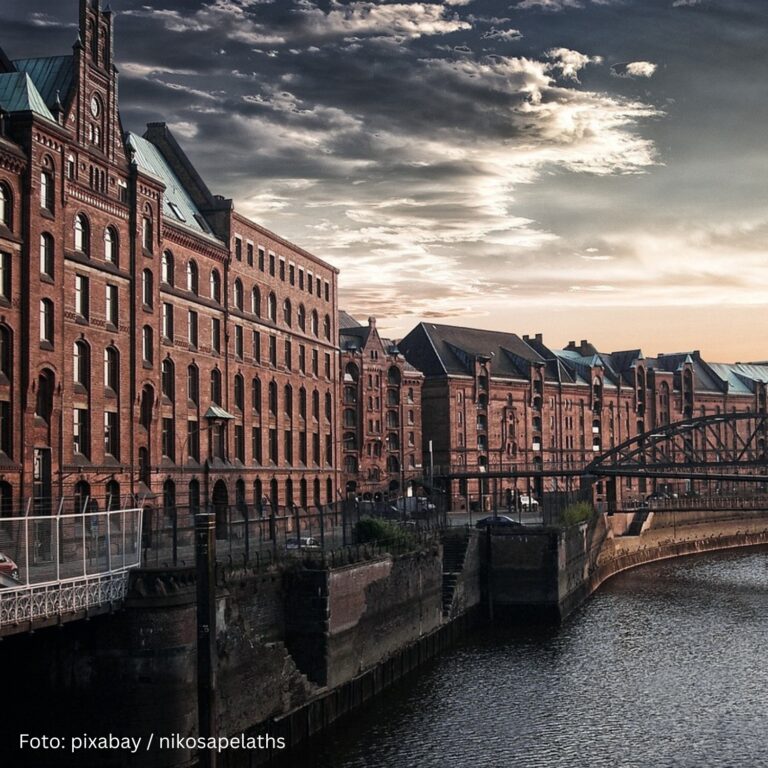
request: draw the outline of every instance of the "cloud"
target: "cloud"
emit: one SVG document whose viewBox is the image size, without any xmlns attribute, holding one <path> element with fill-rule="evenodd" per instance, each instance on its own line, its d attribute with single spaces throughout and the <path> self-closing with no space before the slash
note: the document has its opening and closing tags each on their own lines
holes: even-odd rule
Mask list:
<svg viewBox="0 0 768 768">
<path fill-rule="evenodd" d="M 634 62 L 620 63 L 612 65 L 611 70 L 611 74 L 617 77 L 628 78 L 635 78 L 639 77 L 648 78 L 652 77 L 656 71 L 658 65 L 647 61 L 636 61 Z"/>
<path fill-rule="evenodd" d="M 702 0 L 674 0 L 671 7 L 687 7 L 699 5 L 704 1 Z"/>
<path fill-rule="evenodd" d="M 618 0 L 522 0 L 514 7 L 521 10 L 538 8 L 545 11 L 558 12 L 570 8 L 580 9 L 585 7 L 585 2 L 597 5 L 610 5 Z"/>
<path fill-rule="evenodd" d="M 500 30 L 493 27 L 490 29 L 483 33 L 481 37 L 484 39 L 494 39 L 504 41 L 509 41 L 520 40 L 522 37 L 520 30 L 514 29 Z"/>
<path fill-rule="evenodd" d="M 599 56 L 589 56 L 576 51 L 561 47 L 548 50 L 546 56 L 555 61 L 549 67 L 553 69 L 559 69 L 563 77 L 579 82 L 578 72 L 590 63 L 599 64 L 604 60 Z"/>
</svg>

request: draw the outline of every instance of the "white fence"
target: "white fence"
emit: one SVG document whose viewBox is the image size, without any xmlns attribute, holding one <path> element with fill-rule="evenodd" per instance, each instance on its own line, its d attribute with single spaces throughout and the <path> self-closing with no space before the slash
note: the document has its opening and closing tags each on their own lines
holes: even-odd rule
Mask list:
<svg viewBox="0 0 768 768">
<path fill-rule="evenodd" d="M 141 565 L 142 509 L 134 508 L 68 515 L 12 517 L 0 520 L 0 588 L 0 627 L 76 612 L 110 602 L 122 600 L 126 594 L 129 569 Z"/>
</svg>

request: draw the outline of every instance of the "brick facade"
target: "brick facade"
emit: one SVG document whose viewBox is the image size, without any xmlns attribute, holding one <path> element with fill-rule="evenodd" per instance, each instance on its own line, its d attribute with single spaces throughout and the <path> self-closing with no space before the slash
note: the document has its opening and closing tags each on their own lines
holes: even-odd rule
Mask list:
<svg viewBox="0 0 768 768">
<path fill-rule="evenodd" d="M 259 507 L 266 496 L 275 505 L 318 506 L 338 499 L 337 404 L 338 400 L 337 269 L 236 213 L 232 201 L 211 194 L 164 124 L 151 124 L 143 137 L 121 134 L 112 53 L 112 15 L 90 0 L 80 0 L 80 36 L 71 57 L 0 61 L 0 76 L 23 84 L 27 101 L 6 106 L 0 118 L 0 187 L 3 203 L 0 243 L 3 282 L 0 298 L 2 369 L 0 376 L 0 502 L 7 515 L 34 498 L 34 510 L 47 511 L 51 499 L 75 497 L 73 508 L 90 498 L 100 503 L 225 503 Z"/>
</svg>

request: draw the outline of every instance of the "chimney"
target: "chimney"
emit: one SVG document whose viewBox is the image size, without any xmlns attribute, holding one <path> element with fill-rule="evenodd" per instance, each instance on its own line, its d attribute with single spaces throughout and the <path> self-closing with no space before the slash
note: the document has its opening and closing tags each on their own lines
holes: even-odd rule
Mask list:
<svg viewBox="0 0 768 768">
<path fill-rule="evenodd" d="M 376 328 L 376 318 L 373 316 L 369 316 L 368 319 L 368 324 L 370 328 Z"/>
</svg>

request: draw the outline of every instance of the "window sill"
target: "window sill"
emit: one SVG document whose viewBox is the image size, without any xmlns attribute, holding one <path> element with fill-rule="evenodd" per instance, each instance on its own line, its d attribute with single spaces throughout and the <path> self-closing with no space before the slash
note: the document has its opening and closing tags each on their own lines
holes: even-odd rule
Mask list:
<svg viewBox="0 0 768 768">
<path fill-rule="evenodd" d="M 54 212 L 47 208 L 41 206 L 40 213 L 41 217 L 51 220 L 55 220 L 55 216 Z"/>
<path fill-rule="evenodd" d="M 41 340 L 39 345 L 41 349 L 51 351 L 54 349 L 53 343 L 49 341 L 45 340 Z"/>
<path fill-rule="evenodd" d="M 83 316 L 83 315 L 78 314 L 75 318 L 75 323 L 81 325 L 89 325 L 89 320 L 88 318 Z"/>
<path fill-rule="evenodd" d="M 143 359 L 142 364 L 143 368 L 151 370 L 153 367 L 153 363 L 149 361 Z"/>
</svg>

